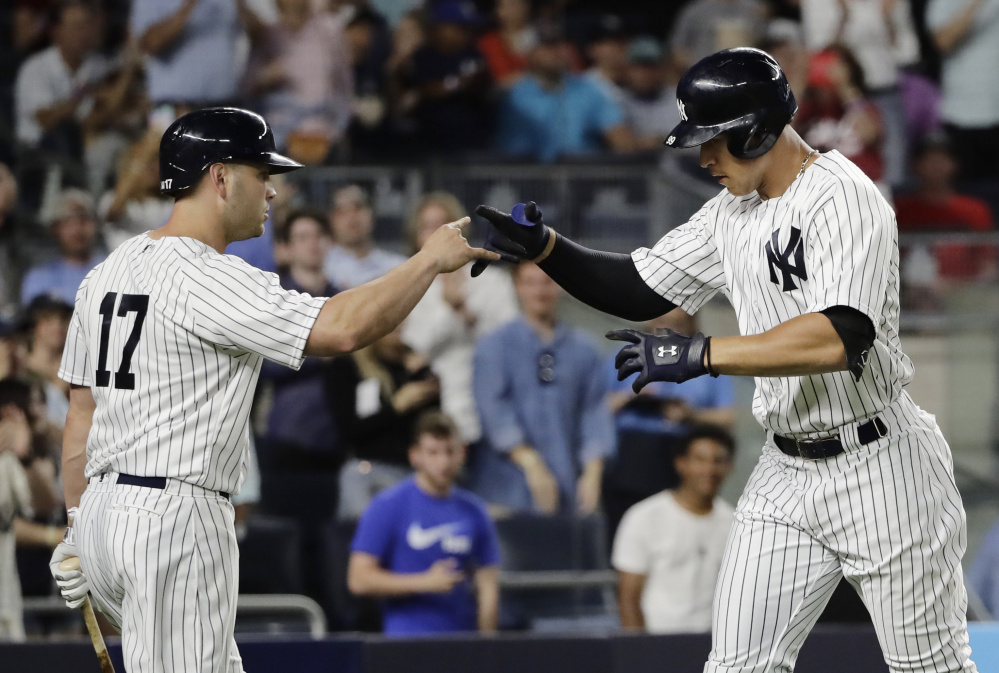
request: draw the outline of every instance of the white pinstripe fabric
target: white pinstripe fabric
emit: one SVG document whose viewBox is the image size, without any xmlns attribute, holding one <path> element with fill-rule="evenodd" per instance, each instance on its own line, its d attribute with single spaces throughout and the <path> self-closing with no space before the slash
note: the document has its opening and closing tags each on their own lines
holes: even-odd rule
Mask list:
<svg viewBox="0 0 999 673">
<path fill-rule="evenodd" d="M 214 673 L 242 673 L 242 664 L 233 638 L 238 581 L 238 554 L 231 503 L 217 493 L 170 479 L 165 490 L 115 484 L 117 473 L 91 479 L 82 499 L 76 522 L 81 568 L 91 582 L 92 594 L 100 609 L 122 627 L 122 646 L 126 670 L 147 673 L 173 673 L 179 671 L 210 671 Z"/>
<path fill-rule="evenodd" d="M 237 493 L 244 477 L 249 413 L 262 361 L 264 357 L 295 368 L 301 367 L 305 342 L 326 299 L 282 289 L 275 274 L 263 272 L 232 256 L 221 255 L 203 243 L 190 238 L 172 237 L 154 240 L 142 234 L 122 244 L 84 280 L 78 293 L 59 376 L 70 383 L 91 386 L 97 406 L 87 448 L 87 478 L 108 471 L 142 476 L 173 477 L 217 491 Z M 107 329 L 106 370 L 116 373 L 138 317 L 132 311 L 121 315 L 121 295 L 148 296 L 148 309 L 131 361 L 135 389 L 120 389 L 115 382 L 101 388 L 94 384 L 103 328 Z M 101 304 L 110 292 L 117 296 L 109 328 L 102 327 Z"/>
<path fill-rule="evenodd" d="M 755 194 L 738 198 L 723 190 L 684 225 L 670 232 L 651 249 L 636 249 L 632 256 L 640 275 L 654 290 L 692 314 L 720 290 L 731 300 L 743 335 L 760 334 L 796 317 L 838 305 L 853 307 L 871 318 L 876 336 L 859 382 L 848 371 L 813 376 L 757 378 L 753 411 L 766 430 L 804 440 L 838 436 L 849 450 L 833 459 L 811 461 L 787 456 L 768 443 L 740 501 L 714 600 L 714 647 L 705 672 L 790 672 L 802 643 L 843 575 L 861 594 L 874 620 L 886 660 L 893 671 L 973 672 L 965 620 L 966 597 L 960 564 L 965 548 L 965 515 L 953 478 L 950 451 L 932 417 L 918 409 L 903 390 L 914 374 L 910 359 L 902 352 L 898 335 L 899 285 L 897 230 L 894 214 L 872 182 L 835 150 L 820 156 L 781 196 L 763 201 Z M 889 435 L 863 447 L 857 440 L 857 424 L 877 415 L 889 426 Z"/>
<path fill-rule="evenodd" d="M 740 501 L 715 595 L 712 653 L 705 673 L 790 672 L 802 644 L 843 575 L 858 590 L 872 616 L 887 663 L 892 671 L 948 673 L 977 671 L 970 657 L 965 613 L 967 604 L 961 565 L 966 544 L 965 513 L 953 478 L 950 451 L 932 416 L 918 408 L 905 392 L 880 415 L 889 429 L 888 436 L 862 447 L 852 425 L 841 434 L 848 451 L 832 459 L 811 461 L 787 456 L 768 443 Z"/>
<path fill-rule="evenodd" d="M 233 637 L 238 578 L 238 554 L 234 535 L 232 506 L 218 492 L 237 493 L 244 478 L 249 412 L 263 357 L 296 368 L 302 364 L 305 342 L 326 299 L 283 290 L 277 278 L 191 238 L 167 237 L 156 241 L 143 234 L 123 243 L 83 281 L 79 290 L 59 374 L 66 382 L 89 386 L 97 403 L 88 439 L 86 476 L 91 479 L 82 499 L 76 526 L 82 569 L 91 581 L 98 606 L 120 623 L 128 671 L 241 672 L 242 668 Z M 168 478 L 165 490 L 114 484 L 118 474 Z"/>
<path fill-rule="evenodd" d="M 688 223 L 670 232 L 651 249 L 641 248 L 631 254 L 638 270 L 651 288 L 692 314 L 720 290 L 731 300 L 743 335 L 760 334 L 794 317 L 838 305 L 854 307 L 870 318 L 877 332 L 863 376 L 858 383 L 848 371 L 811 376 L 756 378 L 753 413 L 764 427 L 783 435 L 805 439 L 829 436 L 833 429 L 851 421 L 872 416 L 889 404 L 912 378 L 912 363 L 901 349 L 898 332 L 899 307 L 897 229 L 893 212 L 874 184 L 838 152 L 825 153 L 780 197 L 763 201 L 755 194 L 738 198 L 725 190 L 706 204 Z M 765 249 L 776 230 L 779 249 L 791 241 L 792 227 L 800 231 L 808 279 L 795 279 L 795 290 L 784 291 L 782 283 L 771 282 L 771 269 Z"/>
</svg>

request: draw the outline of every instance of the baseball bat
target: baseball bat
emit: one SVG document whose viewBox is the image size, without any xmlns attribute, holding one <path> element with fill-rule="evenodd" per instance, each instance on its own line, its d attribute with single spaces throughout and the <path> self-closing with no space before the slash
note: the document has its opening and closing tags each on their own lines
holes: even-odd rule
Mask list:
<svg viewBox="0 0 999 673">
<path fill-rule="evenodd" d="M 103 673 L 115 673 L 113 665 L 111 661 L 92 606 L 89 595 L 84 597 L 84 602 L 81 607 L 86 625 Z M 80 570 L 80 562 L 78 557 L 70 557 L 65 559 L 60 563 L 59 568 L 65 571 Z"/>
</svg>

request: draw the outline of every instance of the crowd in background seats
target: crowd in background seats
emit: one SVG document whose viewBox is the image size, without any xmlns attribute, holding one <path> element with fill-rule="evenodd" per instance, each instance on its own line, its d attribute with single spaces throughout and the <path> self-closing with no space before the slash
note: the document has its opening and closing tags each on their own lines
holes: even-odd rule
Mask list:
<svg viewBox="0 0 999 673">
<path fill-rule="evenodd" d="M 0 637 L 24 637 L 16 621 L 20 594 L 50 594 L 46 550 L 61 539 L 60 430 L 67 408 L 67 386 L 56 375 L 76 289 L 84 276 L 122 241 L 165 223 L 173 203 L 158 192 L 158 140 L 178 115 L 208 105 L 240 105 L 264 114 L 273 127 L 280 150 L 309 165 L 635 162 L 655 172 L 663 162 L 696 163 L 696 151 L 664 156 L 661 142 L 680 117 L 674 90 L 683 71 L 706 54 L 731 46 L 765 47 L 782 63 L 800 105 L 793 124 L 812 147 L 845 154 L 875 180 L 896 207 L 900 232 L 992 232 L 999 199 L 999 0 L 691 0 L 687 2 L 508 0 L 15 0 L 0 7 L 0 199 Z M 301 589 L 322 601 L 335 623 L 351 629 L 364 622 L 343 616 L 358 607 L 326 585 L 330 529 L 346 537 L 380 492 L 409 482 L 421 419 L 443 410 L 468 453 L 457 479 L 495 516 L 603 517 L 606 554 L 624 517 L 616 568 L 643 578 L 655 567 L 653 552 L 628 541 L 653 505 L 628 518 L 626 511 L 669 488 L 681 489 L 693 455 L 688 430 L 706 423 L 730 430 L 734 419 L 732 383 L 722 378 L 650 386 L 637 397 L 612 374 L 604 350 L 558 315 L 559 289 L 535 266 L 493 267 L 474 280 L 467 269 L 438 278 L 403 327 L 358 353 L 329 361 L 309 357 L 300 372 L 265 364 L 255 412 L 253 457 L 260 459 L 239 508 L 240 529 L 252 536 L 255 517 L 284 517 L 301 526 Z M 376 233 L 376 197 L 357 184 L 342 184 L 319 196 L 280 181 L 264 237 L 232 245 L 228 251 L 279 275 L 283 287 L 328 296 L 376 278 L 419 248 L 436 227 L 463 217 L 473 205 L 441 190 L 413 196 L 404 230 Z M 903 301 L 912 310 L 938 310 L 951 287 L 997 281 L 995 244 L 921 242 L 902 245 Z M 369 529 L 355 548 L 393 565 Z M 993 603 L 996 584 L 983 561 L 972 575 Z M 663 322 L 689 333 L 698 329 L 692 317 L 674 312 Z M 633 590 L 621 613 L 638 614 Z M 497 555 L 488 547 L 478 562 L 495 565 Z M 48 624 L 28 624 L 29 630 L 59 630 Z"/>
</svg>

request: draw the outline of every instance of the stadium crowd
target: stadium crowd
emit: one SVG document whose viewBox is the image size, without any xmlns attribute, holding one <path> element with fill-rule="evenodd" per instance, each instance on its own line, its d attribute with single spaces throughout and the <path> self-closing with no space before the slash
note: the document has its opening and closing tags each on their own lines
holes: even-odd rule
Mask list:
<svg viewBox="0 0 999 673">
<path fill-rule="evenodd" d="M 637 162 L 659 171 L 662 141 L 681 116 L 673 90 L 683 70 L 704 56 L 731 45 L 764 47 L 782 63 L 800 105 L 793 124 L 811 146 L 838 150 L 859 165 L 895 203 L 900 232 L 991 232 L 999 199 L 999 0 L 618 0 L 612 9 L 597 0 L 14 0 L 0 8 L 0 207 L 0 638 L 23 639 L 19 596 L 52 594 L 47 560 L 65 525 L 59 482 L 61 436 L 69 387 L 56 375 L 77 286 L 120 242 L 163 224 L 173 203 L 159 194 L 157 143 L 165 127 L 187 110 L 232 104 L 262 113 L 272 125 L 279 150 L 308 165 Z M 559 315 L 560 290 L 539 268 L 525 263 L 513 269 L 491 266 L 475 281 L 466 269 L 438 278 L 404 325 L 365 350 L 328 361 L 310 357 L 300 371 L 265 363 L 254 416 L 252 462 L 237 514 L 249 546 L 266 519 L 296 525 L 298 590 L 319 599 L 340 628 L 371 627 L 363 606 L 348 594 L 386 598 L 385 630 L 397 632 L 526 626 L 523 611 L 496 607 L 496 567 L 505 567 L 502 521 L 530 515 L 562 520 L 600 519 L 603 561 L 620 571 L 621 624 L 660 630 L 703 630 L 732 507 L 716 497 L 733 457 L 734 393 L 725 378 L 650 386 L 638 396 L 617 379 L 602 347 Z M 279 276 L 283 287 L 325 297 L 376 278 L 416 250 L 434 230 L 475 206 L 443 190 L 412 196 L 404 229 L 374 237 L 378 201 L 363 185 L 350 183 L 316 196 L 282 183 L 264 238 L 232 245 L 227 251 Z M 997 280 L 995 245 L 953 241 L 903 246 L 904 302 L 915 310 L 938 308 L 949 286 Z M 404 516 L 419 508 L 462 513 L 476 532 L 471 538 L 412 526 Z M 972 576 L 995 611 L 999 584 L 985 561 Z M 696 332 L 696 321 L 678 310 L 651 325 Z M 249 569 L 244 591 L 276 590 L 264 571 Z M 417 552 L 439 541 L 443 554 L 396 554 L 400 536 Z M 59 624 L 28 623 L 29 630 L 59 629 Z M 669 529 L 660 540 L 644 532 Z"/>
</svg>

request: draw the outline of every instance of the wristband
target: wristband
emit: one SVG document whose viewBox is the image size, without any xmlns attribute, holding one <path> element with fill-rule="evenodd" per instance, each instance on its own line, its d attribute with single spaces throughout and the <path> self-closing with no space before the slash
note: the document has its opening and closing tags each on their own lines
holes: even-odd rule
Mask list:
<svg viewBox="0 0 999 673">
<path fill-rule="evenodd" d="M 79 506 L 75 506 L 67 509 L 67 520 L 70 525 L 74 522 L 79 510 Z"/>
<path fill-rule="evenodd" d="M 719 374 L 713 370 L 711 363 L 711 358 L 710 354 L 711 346 L 711 338 L 707 337 L 705 340 L 704 361 L 705 368 L 708 374 L 713 378 L 717 378 Z"/>
<path fill-rule="evenodd" d="M 547 227 L 549 234 L 548 240 L 542 252 L 536 257 L 530 261 L 535 264 L 538 264 L 547 258 L 552 251 L 556 243 L 557 232 L 551 227 Z"/>
</svg>

